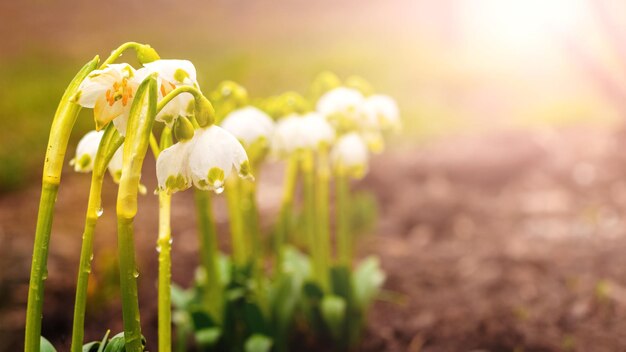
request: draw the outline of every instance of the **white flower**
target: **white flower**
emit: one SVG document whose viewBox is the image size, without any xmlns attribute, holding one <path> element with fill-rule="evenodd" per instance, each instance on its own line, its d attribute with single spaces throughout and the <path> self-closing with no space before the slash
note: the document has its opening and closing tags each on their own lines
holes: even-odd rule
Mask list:
<svg viewBox="0 0 626 352">
<path fill-rule="evenodd" d="M 148 74 L 153 73 L 157 73 L 157 80 L 159 100 L 176 88 L 182 86 L 190 86 L 198 88 L 198 84 L 196 78 L 196 70 L 193 64 L 187 60 L 157 60 L 144 65 Z M 189 116 L 193 114 L 194 108 L 194 98 L 192 94 L 188 93 L 182 93 L 177 96 L 168 103 L 158 114 L 155 120 L 163 122 L 171 127 L 176 119 L 180 116 Z"/>
<path fill-rule="evenodd" d="M 213 125 L 205 129 L 197 130 L 192 140 L 193 144 L 189 152 L 188 170 L 194 185 L 199 189 L 208 190 L 213 190 L 219 193 L 223 190 L 224 183 L 234 169 L 240 177 L 248 178 L 252 178 L 250 171 L 250 166 L 246 152 L 240 142 L 230 133 L 218 126 Z"/>
<path fill-rule="evenodd" d="M 399 130 L 401 123 L 399 115 L 399 110 L 397 104 L 394 99 L 386 95 L 377 94 L 368 97 L 365 102 L 365 109 L 374 123 L 375 123 L 384 129 L 390 129 Z"/>
<path fill-rule="evenodd" d="M 353 176 L 359 178 L 363 176 L 367 170 L 368 158 L 368 146 L 360 135 L 354 132 L 341 136 L 331 151 L 331 160 L 335 168 L 339 172 L 345 172 L 349 173 Z"/>
<path fill-rule="evenodd" d="M 327 92 L 319 98 L 316 106 L 316 110 L 327 118 L 331 119 L 341 118 L 346 119 L 353 123 L 357 123 L 363 119 L 363 105 L 365 101 L 365 98 L 362 93 L 355 89 L 343 87 L 338 87 Z"/>
<path fill-rule="evenodd" d="M 181 141 L 163 150 L 158 156 L 156 169 L 158 182 L 158 188 L 173 193 L 178 191 L 182 191 L 192 186 L 192 184 L 188 169 L 189 152 L 192 145 L 192 140 Z"/>
<path fill-rule="evenodd" d="M 250 106 L 235 110 L 227 115 L 221 124 L 222 128 L 223 128 L 232 134 L 241 141 L 243 145 L 247 148 L 256 142 L 262 139 L 269 141 L 274 129 L 274 122 L 266 113 L 254 107 Z"/>
<path fill-rule="evenodd" d="M 317 149 L 322 144 L 330 145 L 335 140 L 335 131 L 323 116 L 314 112 L 305 114 L 301 119 L 300 136 L 305 143 L 305 148 Z"/>
<path fill-rule="evenodd" d="M 108 166 L 108 170 L 110 174 L 114 181 L 114 182 L 119 183 L 121 176 L 123 164 L 123 154 L 124 144 L 122 143 L 112 157 L 110 161 Z"/>
<path fill-rule="evenodd" d="M 272 142 L 272 149 L 276 154 L 283 155 L 290 154 L 298 150 L 305 149 L 317 149 L 322 144 L 330 145 L 333 141 L 335 137 L 335 132 L 333 128 L 322 115 L 313 112 L 302 115 L 290 115 L 277 123 Z"/>
<path fill-rule="evenodd" d="M 75 157 L 70 161 L 70 165 L 73 165 L 76 172 L 81 172 L 85 173 L 93 171 L 94 162 L 104 131 L 90 131 L 80 140 L 77 146 Z"/>
<path fill-rule="evenodd" d="M 74 101 L 81 106 L 94 109 L 94 117 L 96 125 L 96 129 L 100 130 L 107 125 L 110 121 L 114 122 L 121 135 L 125 135 L 125 128 L 133 97 L 140 82 L 135 76 L 135 71 L 129 64 L 109 64 L 105 68 L 91 72 L 82 82 L 73 98 Z"/>
</svg>

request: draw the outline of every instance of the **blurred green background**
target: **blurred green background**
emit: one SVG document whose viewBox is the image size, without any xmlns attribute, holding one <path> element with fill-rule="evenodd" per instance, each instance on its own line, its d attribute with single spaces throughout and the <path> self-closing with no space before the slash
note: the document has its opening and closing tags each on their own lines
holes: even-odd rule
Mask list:
<svg viewBox="0 0 626 352">
<path fill-rule="evenodd" d="M 0 181 L 0 192 L 9 191 L 38 180 L 50 123 L 60 96 L 77 69 L 95 54 L 103 56 L 125 41 L 147 42 L 157 49 L 163 58 L 186 58 L 195 62 L 201 87 L 208 91 L 223 79 L 232 79 L 247 87 L 252 97 L 262 97 L 292 90 L 304 93 L 316 73 L 325 70 L 335 71 L 342 79 L 354 74 L 366 77 L 377 90 L 394 96 L 399 102 L 405 124 L 404 132 L 391 144 L 418 143 L 459 133 L 482 133 L 495 128 L 560 126 L 573 123 L 614 124 L 620 119 L 619 92 L 603 79 L 623 75 L 623 63 L 615 53 L 615 41 L 594 23 L 596 15 L 577 1 L 556 1 L 545 19 L 532 17 L 545 6 L 540 2 L 530 1 L 520 9 L 503 7 L 492 0 L 441 0 L 305 1 L 301 0 L 253 1 L 122 1 L 94 2 L 29 0 L 0 3 L 2 41 L 0 45 Z M 72 137 L 72 144 L 93 126 L 90 110 L 83 112 Z M 561 20 L 563 28 L 551 28 Z M 529 18 L 520 17 L 527 11 Z"/>
</svg>

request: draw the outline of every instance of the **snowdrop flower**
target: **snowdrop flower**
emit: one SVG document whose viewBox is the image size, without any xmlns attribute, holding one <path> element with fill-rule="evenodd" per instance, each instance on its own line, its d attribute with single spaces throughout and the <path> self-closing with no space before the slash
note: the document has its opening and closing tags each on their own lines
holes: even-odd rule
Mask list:
<svg viewBox="0 0 626 352">
<path fill-rule="evenodd" d="M 368 147 L 366 143 L 360 135 L 354 132 L 341 136 L 331 151 L 331 160 L 335 169 L 340 173 L 347 173 L 356 178 L 361 178 L 367 170 L 368 156 Z"/>
<path fill-rule="evenodd" d="M 378 94 L 367 97 L 364 107 L 373 123 L 379 126 L 383 129 L 389 129 L 398 130 L 401 125 L 398 106 L 394 99 L 386 95 Z"/>
<path fill-rule="evenodd" d="M 334 124 L 338 126 L 345 126 L 348 128 L 354 128 L 359 126 L 365 116 L 363 109 L 365 98 L 362 93 L 355 89 L 343 87 L 339 87 L 329 91 L 320 97 L 317 103 L 316 110 Z"/>
<path fill-rule="evenodd" d="M 80 85 L 77 93 L 73 96 L 73 101 L 84 107 L 94 109 L 94 117 L 97 131 L 102 129 L 112 120 L 121 135 L 125 135 L 125 129 L 133 97 L 140 82 L 135 75 L 135 71 L 129 64 L 109 64 L 105 68 L 91 72 Z"/>
<path fill-rule="evenodd" d="M 333 141 L 335 137 L 335 132 L 333 128 L 322 115 L 314 112 L 303 115 L 291 115 L 279 121 L 276 126 L 274 136 L 272 140 L 272 149 L 275 154 L 282 155 L 288 155 L 298 150 L 307 149 L 316 149 L 325 144 L 330 145 Z"/>
<path fill-rule="evenodd" d="M 223 190 L 225 181 L 230 175 L 234 169 L 241 178 L 252 178 L 250 171 L 250 164 L 246 153 L 240 142 L 230 133 L 218 126 L 213 125 L 207 128 L 196 130 L 191 138 L 180 141 L 161 152 L 157 160 L 157 177 L 160 190 L 165 190 L 171 193 L 184 190 L 194 185 L 198 188 L 204 190 L 212 190 L 220 194 Z"/>
<path fill-rule="evenodd" d="M 158 156 L 156 169 L 159 189 L 172 193 L 185 190 L 192 186 L 192 182 L 188 170 L 189 151 L 192 145 L 192 140 L 180 141 L 162 151 Z"/>
<path fill-rule="evenodd" d="M 333 128 L 322 115 L 314 112 L 305 114 L 302 118 L 300 130 L 300 138 L 302 138 L 305 143 L 305 147 L 313 149 L 318 149 L 322 144 L 329 145 L 335 140 L 335 131 Z"/>
<path fill-rule="evenodd" d="M 225 181 L 234 169 L 241 178 L 253 178 L 251 174 L 250 165 L 247 155 L 242 145 L 232 134 L 220 127 L 213 125 L 205 129 L 197 130 L 192 141 L 193 145 L 189 153 L 189 174 L 195 186 L 200 189 L 205 190 L 213 190 L 217 193 L 221 193 L 223 189 Z"/>
<path fill-rule="evenodd" d="M 177 87 L 184 86 L 190 86 L 198 88 L 198 84 L 196 78 L 196 70 L 193 64 L 187 60 L 157 60 L 144 65 L 146 72 L 142 74 L 146 76 L 151 73 L 157 73 L 157 80 L 159 99 L 161 99 Z M 156 120 L 166 123 L 170 128 L 179 116 L 189 116 L 193 114 L 194 110 L 194 98 L 192 94 L 184 93 L 178 95 L 167 104 L 157 115 Z"/>
<path fill-rule="evenodd" d="M 70 161 L 70 165 L 73 165 L 75 171 L 85 173 L 93 171 L 94 162 L 104 131 L 90 131 L 80 140 L 77 146 L 75 157 Z"/>
<path fill-rule="evenodd" d="M 229 132 L 242 142 L 246 149 L 262 140 L 269 141 L 274 129 L 274 122 L 267 114 L 255 107 L 249 106 L 230 112 L 225 118 L 221 124 L 222 128 Z"/>
</svg>

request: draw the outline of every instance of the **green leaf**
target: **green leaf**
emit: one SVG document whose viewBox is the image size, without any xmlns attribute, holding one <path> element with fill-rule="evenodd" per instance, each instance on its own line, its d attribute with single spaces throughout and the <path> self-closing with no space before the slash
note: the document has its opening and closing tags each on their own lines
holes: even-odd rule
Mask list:
<svg viewBox="0 0 626 352">
<path fill-rule="evenodd" d="M 310 282 L 306 282 L 303 286 L 303 291 L 307 298 L 312 301 L 317 302 L 321 300 L 324 294 L 324 293 L 320 285 L 315 282 L 309 281 Z"/>
<path fill-rule="evenodd" d="M 216 326 L 216 324 L 212 317 L 204 310 L 196 310 L 191 312 L 192 319 L 195 330 L 201 330 L 207 328 L 211 328 Z"/>
<path fill-rule="evenodd" d="M 334 295 L 327 295 L 322 299 L 321 306 L 322 316 L 333 336 L 337 339 L 342 335 L 345 316 L 346 318 L 346 301 L 341 297 Z"/>
<path fill-rule="evenodd" d="M 307 279 L 311 274 L 311 266 L 310 259 L 305 255 L 300 252 L 295 248 L 291 246 L 287 246 L 284 250 L 283 268 L 283 272 L 293 274 L 293 277 L 303 280 Z"/>
<path fill-rule="evenodd" d="M 101 342 L 99 341 L 94 341 L 87 343 L 82 346 L 82 352 L 97 352 L 100 348 Z"/>
<path fill-rule="evenodd" d="M 106 344 L 108 340 L 108 337 L 110 333 L 110 330 L 107 330 L 102 340 L 101 341 L 98 349 L 97 352 L 103 352 Z"/>
<path fill-rule="evenodd" d="M 378 293 L 385 279 L 385 274 L 380 267 L 380 263 L 377 257 L 370 256 L 363 261 L 354 272 L 353 279 L 355 302 L 361 311 L 365 311 L 369 306 Z"/>
<path fill-rule="evenodd" d="M 40 352 L 56 352 L 56 350 L 52 344 L 45 338 L 42 335 L 40 338 Z"/>
<path fill-rule="evenodd" d="M 125 333 L 121 332 L 112 337 L 106 345 L 104 352 L 125 352 L 125 339 L 124 334 Z M 142 341 L 142 345 L 145 347 L 146 342 L 144 337 L 143 336 L 141 337 Z M 106 334 L 105 337 L 106 339 Z"/>
<path fill-rule="evenodd" d="M 270 337 L 260 334 L 254 334 L 248 338 L 245 343 L 245 352 L 269 352 L 271 349 L 273 341 Z"/>
<path fill-rule="evenodd" d="M 104 352 L 124 352 L 125 350 L 125 341 L 124 334 L 125 333 L 121 332 L 112 337 L 106 345 Z"/>
<path fill-rule="evenodd" d="M 244 313 L 246 324 L 248 328 L 251 333 L 269 333 L 269 328 L 267 324 L 266 320 L 260 307 L 256 304 L 250 302 L 246 302 L 244 309 Z"/>
<path fill-rule="evenodd" d="M 218 342 L 222 334 L 221 328 L 217 327 L 213 327 L 209 328 L 206 328 L 196 331 L 195 336 L 197 343 L 203 347 L 211 347 L 215 346 Z"/>
<path fill-rule="evenodd" d="M 344 298 L 347 302 L 352 302 L 353 298 L 352 289 L 351 275 L 351 271 L 350 267 L 346 266 L 339 265 L 331 268 L 330 276 L 331 274 L 332 291 L 334 294 Z"/>
</svg>

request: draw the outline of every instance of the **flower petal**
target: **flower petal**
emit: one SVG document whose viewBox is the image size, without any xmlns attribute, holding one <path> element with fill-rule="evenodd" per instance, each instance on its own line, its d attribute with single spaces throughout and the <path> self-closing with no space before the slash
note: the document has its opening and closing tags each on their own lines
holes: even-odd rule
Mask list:
<svg viewBox="0 0 626 352">
<path fill-rule="evenodd" d="M 188 170 L 189 153 L 192 146 L 191 141 L 183 141 L 175 144 L 161 152 L 157 160 L 157 169 L 158 189 L 172 193 L 182 191 L 190 187 L 192 183 Z"/>
<path fill-rule="evenodd" d="M 248 147 L 261 138 L 270 139 L 274 128 L 274 122 L 269 116 L 262 111 L 254 107 L 251 106 L 239 109 L 233 111 L 226 116 L 221 124 L 223 128 L 232 134 L 238 139 L 247 147 Z"/>
<path fill-rule="evenodd" d="M 77 146 L 75 158 L 70 161 L 70 165 L 73 165 L 76 172 L 89 172 L 93 170 L 94 162 L 104 131 L 91 131 L 82 137 Z"/>
</svg>

